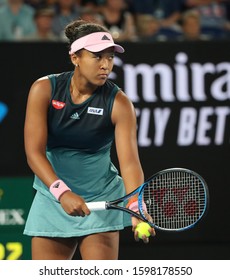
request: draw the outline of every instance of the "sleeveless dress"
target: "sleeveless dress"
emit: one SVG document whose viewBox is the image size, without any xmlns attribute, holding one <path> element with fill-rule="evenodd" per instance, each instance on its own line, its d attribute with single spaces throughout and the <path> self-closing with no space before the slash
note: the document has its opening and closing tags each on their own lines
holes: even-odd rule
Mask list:
<svg viewBox="0 0 230 280">
<path fill-rule="evenodd" d="M 113 82 L 107 80 L 105 84 L 97 89 L 90 98 L 80 104 L 74 104 L 71 99 L 69 88 L 71 79 L 73 72 L 65 72 L 58 74 L 53 74 L 48 76 L 51 82 L 52 88 L 52 96 L 48 110 L 48 128 L 47 157 L 59 178 L 63 180 L 71 189 L 74 192 L 84 198 L 86 202 L 106 200 L 112 200 L 125 195 L 125 188 L 121 177 L 119 176 L 118 171 L 111 161 L 110 152 L 114 137 L 114 127 L 111 121 L 111 113 L 115 97 L 119 89 Z M 75 217 L 68 215 L 40 179 L 35 175 L 33 187 L 37 190 L 25 225 L 24 234 L 32 236 L 63 237 L 67 237 L 82 236 L 94 233 L 119 230 L 131 225 L 130 215 L 121 211 L 115 210 L 92 211 L 90 215 L 85 217 Z"/>
</svg>

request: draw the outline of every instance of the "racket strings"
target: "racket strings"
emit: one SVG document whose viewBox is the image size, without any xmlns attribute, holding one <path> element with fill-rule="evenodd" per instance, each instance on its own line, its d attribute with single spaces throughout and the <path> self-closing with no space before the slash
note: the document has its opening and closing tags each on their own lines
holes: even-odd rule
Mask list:
<svg viewBox="0 0 230 280">
<path fill-rule="evenodd" d="M 206 196 L 204 187 L 200 179 L 192 174 L 179 171 L 173 171 L 173 172 L 161 174 L 149 181 L 143 191 L 143 199 L 147 207 L 148 214 L 150 215 L 156 227 L 172 230 L 185 228 L 197 222 L 203 214 L 205 207 Z"/>
</svg>

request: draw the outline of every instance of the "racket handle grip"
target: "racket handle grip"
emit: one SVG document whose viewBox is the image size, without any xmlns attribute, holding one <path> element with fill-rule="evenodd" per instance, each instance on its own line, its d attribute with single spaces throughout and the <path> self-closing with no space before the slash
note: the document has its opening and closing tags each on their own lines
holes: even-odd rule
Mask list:
<svg viewBox="0 0 230 280">
<path fill-rule="evenodd" d="M 90 202 L 86 203 L 86 204 L 89 209 L 89 210 L 94 211 L 98 211 L 107 209 L 106 205 L 106 201 L 99 201 L 97 202 Z"/>
</svg>

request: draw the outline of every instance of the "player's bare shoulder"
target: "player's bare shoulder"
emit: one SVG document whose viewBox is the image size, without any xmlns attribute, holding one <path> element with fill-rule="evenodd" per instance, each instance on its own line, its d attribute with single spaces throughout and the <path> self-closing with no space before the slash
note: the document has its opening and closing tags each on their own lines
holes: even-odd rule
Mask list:
<svg viewBox="0 0 230 280">
<path fill-rule="evenodd" d="M 113 123 L 117 123 L 115 122 L 119 119 L 130 118 L 135 118 L 135 109 L 133 104 L 126 94 L 122 91 L 120 90 L 117 94 L 115 99 L 113 107 L 112 116 Z"/>
<path fill-rule="evenodd" d="M 36 80 L 32 85 L 30 91 L 47 90 L 51 90 L 51 84 L 49 78 L 47 76 L 43 76 L 45 77 L 42 77 Z"/>
<path fill-rule="evenodd" d="M 131 110 L 129 109 L 133 110 L 134 108 L 133 104 L 126 94 L 121 90 L 119 90 L 116 96 L 115 101 L 115 106 L 116 106 L 122 110 L 122 109 Z"/>
<path fill-rule="evenodd" d="M 35 98 L 41 100 L 50 100 L 51 95 L 52 91 L 51 83 L 49 77 L 48 79 L 47 75 L 36 80 L 32 85 L 30 89 L 30 90 L 29 94 L 30 98 Z"/>
</svg>

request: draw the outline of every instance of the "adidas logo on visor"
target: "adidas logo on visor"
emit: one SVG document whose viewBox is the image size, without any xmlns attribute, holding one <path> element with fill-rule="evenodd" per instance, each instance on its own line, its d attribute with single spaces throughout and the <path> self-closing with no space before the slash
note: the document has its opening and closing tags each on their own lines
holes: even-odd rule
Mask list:
<svg viewBox="0 0 230 280">
<path fill-rule="evenodd" d="M 100 39 L 103 40 L 109 40 L 110 42 L 110 39 L 105 35 Z"/>
</svg>

